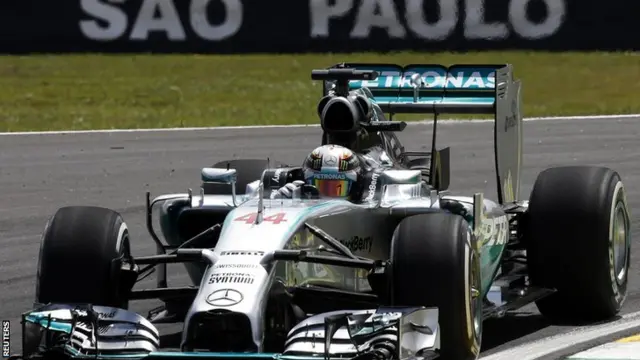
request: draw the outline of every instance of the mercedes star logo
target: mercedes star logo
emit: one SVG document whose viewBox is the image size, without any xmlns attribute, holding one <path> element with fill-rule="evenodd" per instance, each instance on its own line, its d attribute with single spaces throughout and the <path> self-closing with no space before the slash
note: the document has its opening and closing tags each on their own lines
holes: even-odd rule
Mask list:
<svg viewBox="0 0 640 360">
<path fill-rule="evenodd" d="M 220 306 L 222 307 L 235 305 L 239 303 L 244 299 L 241 293 L 235 290 L 231 289 L 222 289 L 216 291 L 212 293 L 207 297 L 206 302 L 213 306 Z"/>
<path fill-rule="evenodd" d="M 330 165 L 335 165 L 337 161 L 337 158 L 334 156 L 327 156 L 329 157 L 325 157 L 325 164 Z"/>
</svg>

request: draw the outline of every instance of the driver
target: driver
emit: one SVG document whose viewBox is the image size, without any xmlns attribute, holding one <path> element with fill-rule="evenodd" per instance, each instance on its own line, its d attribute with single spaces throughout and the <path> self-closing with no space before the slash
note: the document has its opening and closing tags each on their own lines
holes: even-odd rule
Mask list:
<svg viewBox="0 0 640 360">
<path fill-rule="evenodd" d="M 373 198 L 373 193 L 377 188 L 377 174 L 385 168 L 379 162 L 365 156 L 360 157 L 348 148 L 338 145 L 330 144 L 321 146 L 313 150 L 305 159 L 302 166 L 305 181 L 296 180 L 283 186 L 271 195 L 272 199 L 292 198 L 294 194 L 301 195 L 301 187 L 306 184 L 311 185 L 318 190 L 320 197 L 353 200 L 362 199 L 365 186 L 370 193 L 368 198 Z M 461 202 L 451 199 L 441 198 L 440 207 L 465 218 L 470 225 L 473 221 L 472 210 L 465 207 Z"/>
<path fill-rule="evenodd" d="M 304 177 L 304 181 L 298 180 L 289 183 L 277 190 L 271 197 L 275 199 L 284 198 L 292 198 L 294 193 L 300 194 L 300 188 L 305 184 L 314 186 L 318 191 L 321 198 L 355 199 L 360 195 L 363 170 L 359 157 L 348 148 L 338 145 L 324 145 L 315 149 L 306 157 L 302 166 Z"/>
</svg>

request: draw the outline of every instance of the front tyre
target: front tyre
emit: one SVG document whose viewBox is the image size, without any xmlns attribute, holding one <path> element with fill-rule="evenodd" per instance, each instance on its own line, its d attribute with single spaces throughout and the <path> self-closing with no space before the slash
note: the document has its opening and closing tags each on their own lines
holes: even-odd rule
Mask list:
<svg viewBox="0 0 640 360">
<path fill-rule="evenodd" d="M 537 286 L 557 289 L 556 293 L 537 301 L 538 310 L 551 320 L 558 322 L 585 322 L 606 320 L 616 315 L 620 310 L 626 297 L 631 246 L 630 231 L 630 218 L 623 184 L 618 173 L 610 169 L 601 167 L 573 166 L 548 169 L 539 174 L 531 194 L 525 235 L 531 283 Z"/>
<path fill-rule="evenodd" d="M 443 359 L 460 360 L 477 359 L 480 351 L 482 332 L 482 304 L 480 295 L 480 264 L 474 238 L 467 222 L 460 216 L 447 213 L 433 213 L 407 217 L 401 221 L 394 233 L 391 247 L 391 303 L 395 306 L 414 306 L 435 307 L 439 309 L 439 323 L 441 334 L 441 354 Z"/>
<path fill-rule="evenodd" d="M 58 303 L 68 304 L 75 303 L 88 303 L 94 305 L 108 306 L 126 309 L 128 305 L 127 292 L 128 284 L 121 271 L 123 261 L 130 256 L 129 232 L 126 224 L 117 212 L 105 208 L 85 206 L 61 207 L 46 225 L 42 238 L 39 259 L 35 293 L 37 304 Z"/>
</svg>

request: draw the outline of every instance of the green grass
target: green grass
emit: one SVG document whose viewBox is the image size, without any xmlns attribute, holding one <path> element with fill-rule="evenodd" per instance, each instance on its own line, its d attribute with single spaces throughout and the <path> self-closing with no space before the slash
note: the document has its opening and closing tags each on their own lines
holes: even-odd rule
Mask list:
<svg viewBox="0 0 640 360">
<path fill-rule="evenodd" d="M 308 123 L 316 123 L 315 107 L 321 93 L 321 83 L 310 81 L 310 69 L 325 67 L 341 61 L 388 62 L 403 64 L 420 62 L 448 64 L 459 63 L 513 63 L 516 77 L 523 80 L 524 116 L 640 113 L 640 53 L 563 53 L 523 52 L 487 52 L 465 54 L 433 53 L 289 55 L 215 56 L 189 55 L 86 55 L 8 56 L 0 57 L 0 131 L 125 128 Z"/>
</svg>

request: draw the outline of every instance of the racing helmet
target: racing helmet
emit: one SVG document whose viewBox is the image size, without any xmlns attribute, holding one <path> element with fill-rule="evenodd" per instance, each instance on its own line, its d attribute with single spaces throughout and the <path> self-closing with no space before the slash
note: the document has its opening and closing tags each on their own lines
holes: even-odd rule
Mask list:
<svg viewBox="0 0 640 360">
<path fill-rule="evenodd" d="M 356 189 L 361 171 L 361 166 L 358 157 L 348 148 L 342 146 L 327 144 L 319 147 L 313 150 L 305 159 L 302 167 L 304 172 L 304 179 L 307 184 L 312 185 L 319 191 L 321 197 L 340 198 L 349 198 L 350 194 Z"/>
</svg>

